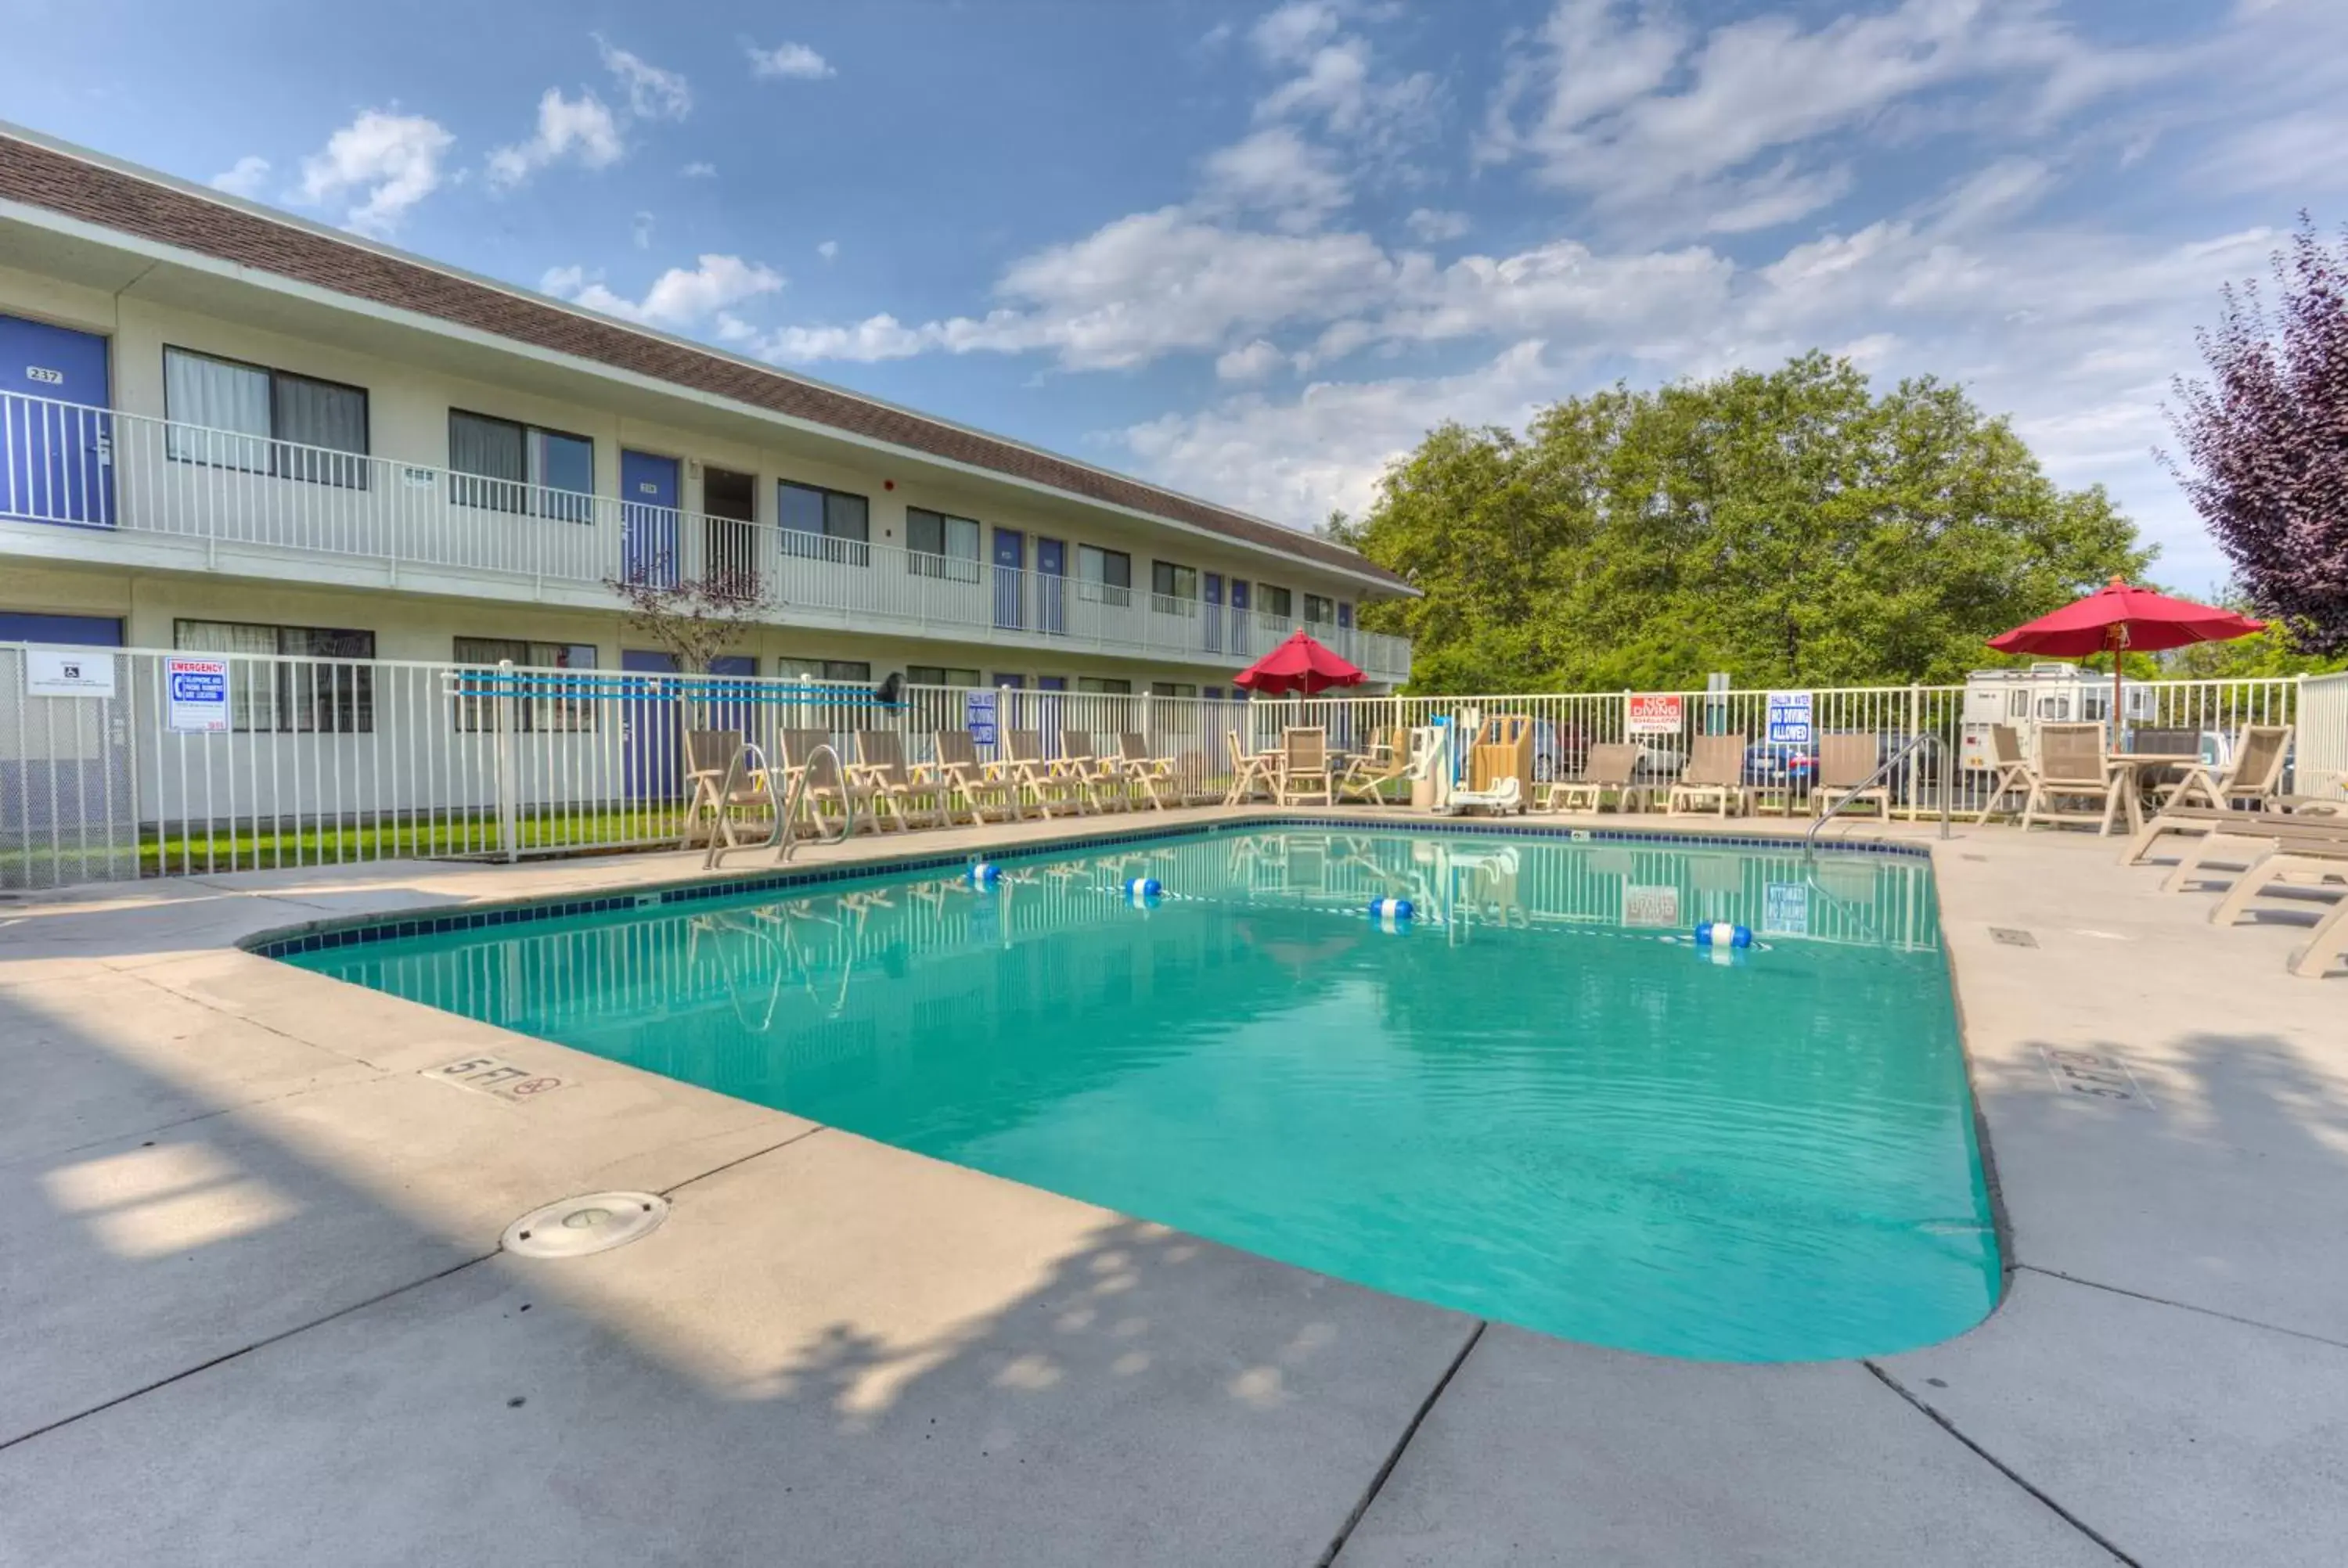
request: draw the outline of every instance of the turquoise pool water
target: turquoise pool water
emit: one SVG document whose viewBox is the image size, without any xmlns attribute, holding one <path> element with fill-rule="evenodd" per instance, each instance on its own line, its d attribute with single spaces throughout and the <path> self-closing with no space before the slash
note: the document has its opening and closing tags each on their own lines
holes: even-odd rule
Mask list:
<svg viewBox="0 0 2348 1568">
<path fill-rule="evenodd" d="M 1290 828 L 1201 835 L 1007 862 L 994 891 L 941 872 L 368 943 L 299 956 L 303 966 L 1354 1281 L 1581 1340 L 1673 1356 L 1770 1361 L 1892 1352 L 1945 1338 L 1979 1321 L 1994 1301 L 1999 1267 L 1926 863 L 1906 856 L 1798 856 L 1706 846 Z M 1728 964 L 1697 950 L 1684 935 L 1700 917 L 1747 924 L 1763 945 Z M 1373 896 L 1413 897 L 1420 918 L 1390 933 L 1364 914 Z M 1154 907 L 1135 907 L 1119 889 L 1144 875 L 1168 890 Z"/>
</svg>

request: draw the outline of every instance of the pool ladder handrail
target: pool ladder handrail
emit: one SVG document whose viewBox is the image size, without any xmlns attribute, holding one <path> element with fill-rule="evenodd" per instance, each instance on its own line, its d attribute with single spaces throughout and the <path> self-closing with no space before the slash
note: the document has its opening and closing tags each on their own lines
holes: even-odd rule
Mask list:
<svg viewBox="0 0 2348 1568">
<path fill-rule="evenodd" d="M 719 797 L 721 803 L 733 799 L 736 788 L 754 774 L 762 779 L 772 809 L 773 824 L 763 844 L 729 845 L 722 831 L 713 831 L 704 869 L 717 869 L 728 849 L 775 850 L 777 864 L 788 863 L 797 847 L 796 819 L 806 795 L 808 777 L 819 757 L 829 756 L 836 777 L 846 780 L 846 767 L 835 746 L 827 741 L 813 747 L 790 780 L 787 793 L 778 799 L 776 793 L 776 772 L 756 743 L 744 742 L 729 762 Z M 840 790 L 843 821 L 837 835 L 816 831 L 813 841 L 826 845 L 845 843 L 854 835 L 856 815 L 854 793 L 844 787 Z M 755 758 L 755 770 L 746 767 Z"/>
<path fill-rule="evenodd" d="M 1819 815 L 1805 835 L 1802 850 L 1806 858 L 1815 856 L 1816 840 L 1820 833 L 1849 803 L 1887 777 L 1903 760 L 1937 737 L 1928 730 L 1911 736 L 1883 761 L 1855 788 L 1842 794 Z M 1941 838 L 1948 838 L 1950 828 L 1949 782 L 1944 770 L 1939 792 L 1941 805 Z"/>
</svg>

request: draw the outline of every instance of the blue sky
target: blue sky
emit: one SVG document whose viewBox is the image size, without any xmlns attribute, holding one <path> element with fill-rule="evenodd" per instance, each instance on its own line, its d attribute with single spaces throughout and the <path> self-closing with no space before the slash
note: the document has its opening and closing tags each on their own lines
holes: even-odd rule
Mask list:
<svg viewBox="0 0 2348 1568">
<path fill-rule="evenodd" d="M 363 7 L 235 0 L 138 6 L 99 0 L 0 0 L 0 117 L 514 282 L 1301 525 L 1365 502 L 1379 466 L 1440 419 L 1519 423 L 1540 403 L 1617 379 L 1645 384 L 1821 347 L 1851 354 L 1879 376 L 1935 372 L 2014 419 L 2064 483 L 2105 482 L 2164 549 L 2163 579 L 2207 589 L 2222 567 L 2150 449 L 2168 436 L 2159 406 L 2226 280 L 2256 275 L 2302 206 L 2335 228 L 2348 212 L 2348 5 L 2337 0 L 1302 0 L 1250 6 L 1178 0 L 866 0 L 861 5 L 410 4 Z"/>
</svg>

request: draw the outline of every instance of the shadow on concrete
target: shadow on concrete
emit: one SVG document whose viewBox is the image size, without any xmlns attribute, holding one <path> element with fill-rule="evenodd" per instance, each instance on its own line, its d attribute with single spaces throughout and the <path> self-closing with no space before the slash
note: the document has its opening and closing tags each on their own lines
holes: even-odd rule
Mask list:
<svg viewBox="0 0 2348 1568">
<path fill-rule="evenodd" d="M 30 1563 L 1313 1563 L 1323 1556 L 1474 1327 L 1471 1319 L 1384 1296 L 826 1130 L 674 1184 L 675 1213 L 660 1231 L 618 1252 L 550 1264 L 494 1254 L 494 1235 L 450 1235 L 401 1207 L 400 1150 L 292 1142 L 315 1090 L 62 1153 L 0 1144 L 0 1198 L 21 1221 L 0 1260 L 0 1558 Z M 70 1054 L 81 1093 L 134 1105 L 186 1100 L 188 1087 L 52 1027 L 46 1050 Z"/>
</svg>

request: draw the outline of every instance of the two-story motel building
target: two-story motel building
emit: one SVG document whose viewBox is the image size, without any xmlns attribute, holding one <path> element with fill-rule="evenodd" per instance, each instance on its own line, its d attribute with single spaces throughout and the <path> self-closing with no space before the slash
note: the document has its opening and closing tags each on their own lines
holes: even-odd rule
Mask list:
<svg viewBox="0 0 2348 1568">
<path fill-rule="evenodd" d="M 660 670 L 666 659 L 625 630 L 614 579 L 717 579 L 754 588 L 759 605 L 725 672 L 1180 696 L 1225 694 L 1237 670 L 1301 625 L 1357 661 L 1379 688 L 1407 678 L 1408 643 L 1358 630 L 1360 603 L 1411 591 L 1399 579 L 1337 545 L 1179 493 L 604 316 L 0 125 L 0 640 L 218 651 Z"/>
</svg>

